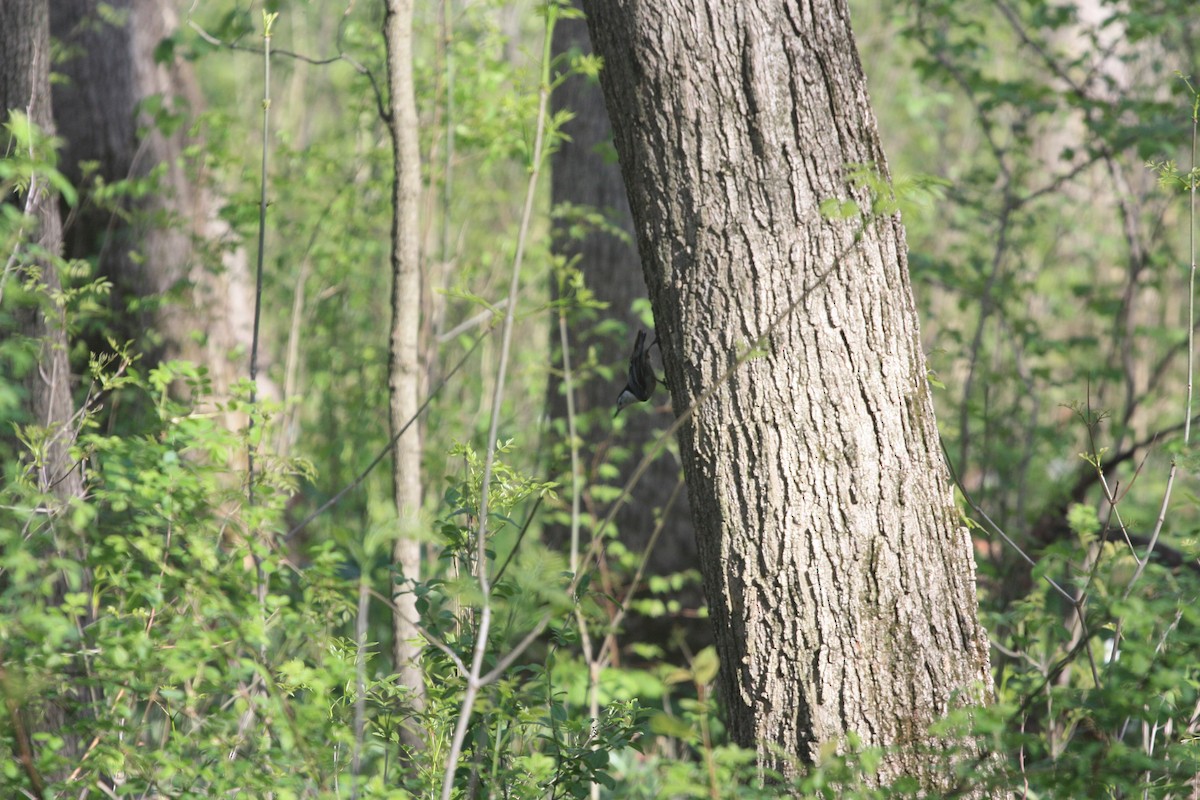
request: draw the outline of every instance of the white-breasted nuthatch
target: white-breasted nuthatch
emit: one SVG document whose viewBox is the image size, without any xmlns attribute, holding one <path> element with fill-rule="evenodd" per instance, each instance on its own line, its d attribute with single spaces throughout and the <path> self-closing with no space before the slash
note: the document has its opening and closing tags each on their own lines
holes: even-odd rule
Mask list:
<svg viewBox="0 0 1200 800">
<path fill-rule="evenodd" d="M 657 379 L 650 361 L 649 348 L 645 345 L 646 331 L 639 331 L 629 363 L 628 376 L 626 385 L 618 397 L 614 417 L 626 406 L 636 402 L 648 401 L 654 393 L 657 383 Z M 656 338 L 651 346 L 658 342 Z"/>
</svg>

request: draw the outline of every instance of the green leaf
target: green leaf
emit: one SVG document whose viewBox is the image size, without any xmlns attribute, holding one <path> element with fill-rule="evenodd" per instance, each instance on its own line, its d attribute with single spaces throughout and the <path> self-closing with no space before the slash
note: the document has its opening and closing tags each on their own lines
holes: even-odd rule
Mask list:
<svg viewBox="0 0 1200 800">
<path fill-rule="evenodd" d="M 704 685 L 710 684 L 716 676 L 719 666 L 719 661 L 715 647 L 709 646 L 697 653 L 691 664 L 692 675 L 696 683 Z"/>
</svg>

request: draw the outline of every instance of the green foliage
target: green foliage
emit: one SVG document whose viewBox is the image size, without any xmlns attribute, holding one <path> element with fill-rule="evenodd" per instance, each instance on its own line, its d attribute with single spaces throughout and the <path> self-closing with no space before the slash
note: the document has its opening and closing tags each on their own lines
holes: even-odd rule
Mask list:
<svg viewBox="0 0 1200 800">
<path fill-rule="evenodd" d="M 87 751 L 40 747 L 34 767 L 57 791 L 78 781 L 86 785 L 116 774 L 131 793 L 232 790 L 266 791 L 289 773 L 320 783 L 332 767 L 333 751 L 311 747 L 313 731 L 324 731 L 329 742 L 345 741 L 344 726 L 331 716 L 331 699 L 342 693 L 348 664 L 331 646 L 347 608 L 346 593 L 314 592 L 306 583 L 336 580 L 336 562 L 302 575 L 289 568 L 286 556 L 266 545 L 270 534 L 280 530 L 280 511 L 293 476 L 284 470 L 264 477 L 266 503 L 249 509 L 236 474 L 225 466 L 246 448 L 244 438 L 231 434 L 213 415 L 171 398 L 165 389 L 174 379 L 186 375 L 203 401 L 204 377 L 188 364 L 163 364 L 144 378 L 125 378 L 114 391 L 118 395 L 145 393 L 158 419 L 139 435 L 115 436 L 86 423 L 76 443 L 89 465 L 86 498 L 63 507 L 23 483 L 10 483 L 4 501 L 2 576 L 4 663 L 10 708 L 35 721 L 43 714 L 63 713 L 69 722 L 57 734 L 75 738 Z M 26 784 L 24 775 L 8 775 L 10 792 Z M 19 751 L 12 728 L 5 728 L 6 747 Z M 300 664 L 310 664 L 303 686 L 296 680 Z M 298 703 L 289 698 L 302 689 L 312 702 Z M 262 565 L 262 576 L 255 575 L 254 558 Z"/>
<path fill-rule="evenodd" d="M 78 202 L 76 188 L 56 168 L 56 151 L 57 143 L 52 137 L 48 137 L 21 111 L 10 109 L 8 118 L 3 125 L 4 136 L 8 149 L 4 158 L 0 160 L 0 185 L 4 196 L 15 190 L 27 196 L 30 187 L 38 178 L 47 181 L 52 191 L 60 196 L 68 205 L 73 206 Z M 16 207 L 6 204 L 3 208 L 8 222 L 15 221 Z M 11 246 L 5 246 L 5 252 L 11 252 Z"/>
<path fill-rule="evenodd" d="M 1147 186 L 1141 165 L 1148 158 L 1181 153 L 1180 103 L 1186 84 L 1172 77 L 1174 68 L 1190 74 L 1187 47 L 1153 52 L 1139 44 L 1154 25 L 1142 3 L 1105 7 L 1090 17 L 1074 6 L 1031 0 L 1001 4 L 913 1 L 896 24 L 900 50 L 918 71 L 904 91 L 902 118 L 922 134 L 904 141 L 899 122 L 881 125 L 894 166 L 918 159 L 949 182 L 936 214 L 906 211 L 913 277 L 925 309 L 937 374 L 958 376 L 936 397 L 950 455 L 959 474 L 981 474 L 972 489 L 1006 525 L 1025 526 L 1062 498 L 1061 452 L 1077 447 L 1083 433 L 1054 408 L 1086 403 L 1112 411 L 1106 435 L 1119 447 L 1165 426 L 1164 401 L 1179 394 L 1181 325 L 1175 310 L 1161 301 L 1183 291 L 1183 274 L 1168 265 L 1180 262 L 1177 208 Z M 1172 14 L 1168 5 L 1155 4 L 1155 14 Z"/>
</svg>

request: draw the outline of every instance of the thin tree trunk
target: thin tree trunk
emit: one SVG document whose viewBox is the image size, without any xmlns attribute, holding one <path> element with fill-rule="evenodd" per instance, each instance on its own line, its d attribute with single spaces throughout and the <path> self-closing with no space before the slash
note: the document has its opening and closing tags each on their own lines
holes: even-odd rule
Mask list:
<svg viewBox="0 0 1200 800">
<path fill-rule="evenodd" d="M 398 580 L 394 586 L 393 655 L 401 683 L 409 688 L 417 708 L 423 707 L 424 688 L 420 659 L 421 651 L 415 595 L 410 582 L 420 578 L 421 550 L 415 535 L 420 520 L 421 498 L 421 430 L 415 419 L 419 404 L 419 390 L 422 372 L 419 358 L 420 280 L 418 211 L 421 183 L 417 120 L 413 82 L 412 23 L 413 9 L 412 0 L 388 0 L 384 28 L 388 67 L 390 129 L 393 143 L 394 165 L 392 247 L 391 263 L 393 276 L 389 377 L 391 427 L 393 436 L 411 422 L 394 447 L 394 496 L 401 532 L 393 548 L 393 565 L 397 575 L 408 581 Z M 405 728 L 402 732 L 403 743 L 413 750 L 421 749 L 424 738 L 419 730 Z"/>
<path fill-rule="evenodd" d="M 670 421 L 667 411 L 639 406 L 624 412 L 624 429 L 619 443 L 612 440 L 612 427 L 607 423 L 624 380 L 624 368 L 635 333 L 643 324 L 632 310 L 633 301 L 647 296 L 633 237 L 633 224 L 619 166 L 612 156 L 612 132 L 600 87 L 594 80 L 578 74 L 567 79 L 552 95 L 553 113 L 570 112 L 574 116 L 561 127 L 567 137 L 551 156 L 553 206 L 569 204 L 604 213 L 608 223 L 629 235 L 628 241 L 607 230 L 590 230 L 581 240 L 570 235 L 578 227 L 570 217 L 555 222 L 554 251 L 568 260 L 578 258 L 578 267 L 595 299 L 609 304 L 599 315 L 626 323 L 628 336 L 616 337 L 588 318 L 569 326 L 571 362 L 579 366 L 593 354 L 598 364 L 616 366 L 618 375 L 612 380 L 591 374 L 575 380 L 575 407 L 579 416 L 595 412 L 605 422 L 582 429 L 583 452 L 604 455 L 613 444 L 634 448 L 635 458 L 625 465 L 628 472 L 636 465 L 637 447 L 651 444 Z M 643 553 L 679 478 L 680 464 L 666 451 L 643 476 L 613 521 L 619 539 L 633 554 Z M 647 577 L 698 569 L 698 558 L 687 498 L 681 493 L 667 517 L 646 566 Z M 667 643 L 674 629 L 682 626 L 693 650 L 712 641 L 708 622 L 692 617 L 654 619 L 633 614 L 624 627 L 634 640 Z M 561 19 L 555 25 L 552 45 L 556 59 L 575 49 L 585 53 L 592 51 L 584 19 Z M 566 398 L 556 372 L 552 372 L 547 391 L 550 417 L 564 420 L 567 414 Z M 548 525 L 542 535 L 549 545 L 566 550 L 571 530 L 564 525 Z M 672 597 L 686 610 L 694 610 L 703 600 L 698 588 L 676 592 Z M 551 353 L 561 352 L 558 326 L 551 326 Z M 589 482 L 595 481 L 595 462 L 588 462 Z M 654 398 L 655 405 L 665 402 L 665 393 Z M 552 280 L 552 294 L 558 295 L 558 282 Z M 619 586 L 605 589 L 620 595 Z"/>
<path fill-rule="evenodd" d="M 602 76 L 677 415 L 711 392 L 679 434 L 721 664 L 719 680 L 734 741 L 758 749 L 761 762 L 790 774 L 798 760 L 814 760 L 826 742 L 844 745 L 853 731 L 865 745 L 889 747 L 877 780 L 910 774 L 935 793 L 951 779 L 935 754 L 955 744 L 974 754 L 972 740 L 931 736 L 927 726 L 956 707 L 982 703 L 992 694 L 987 637 L 978 620 L 971 543 L 957 515 L 938 441 L 908 277 L 903 227 L 895 215 L 867 222 L 826 218 L 818 208 L 825 199 L 853 200 L 870 209 L 870 196 L 848 180 L 849 165 L 872 164 L 887 174 L 845 5 L 837 0 L 660 0 L 587 2 L 592 40 L 606 65 Z M 755 344 L 763 349 L 722 380 L 740 356 Z"/>
</svg>

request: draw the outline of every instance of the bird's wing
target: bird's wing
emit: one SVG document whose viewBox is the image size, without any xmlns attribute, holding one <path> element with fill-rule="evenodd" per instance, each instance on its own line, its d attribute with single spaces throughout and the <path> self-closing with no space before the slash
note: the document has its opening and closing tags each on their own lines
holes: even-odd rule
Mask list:
<svg viewBox="0 0 1200 800">
<path fill-rule="evenodd" d="M 637 376 L 638 364 L 644 353 L 644 344 L 646 336 L 646 331 L 639 331 L 636 338 L 633 352 L 630 357 L 628 372 L 629 385 L 634 385 L 637 381 Z"/>
</svg>

